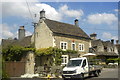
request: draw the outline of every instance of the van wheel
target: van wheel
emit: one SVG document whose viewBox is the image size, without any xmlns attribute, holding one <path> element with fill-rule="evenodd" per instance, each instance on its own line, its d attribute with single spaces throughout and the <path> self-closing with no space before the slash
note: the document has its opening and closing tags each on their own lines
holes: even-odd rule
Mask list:
<svg viewBox="0 0 120 80">
<path fill-rule="evenodd" d="M 63 80 L 67 80 L 65 77 Z"/>
<path fill-rule="evenodd" d="M 80 79 L 80 80 L 84 80 L 84 74 L 81 74 Z"/>
<path fill-rule="evenodd" d="M 95 77 L 98 77 L 99 75 L 99 71 L 95 71 L 94 74 Z"/>
<path fill-rule="evenodd" d="M 89 77 L 93 76 L 92 75 L 92 73 L 89 73 Z"/>
</svg>

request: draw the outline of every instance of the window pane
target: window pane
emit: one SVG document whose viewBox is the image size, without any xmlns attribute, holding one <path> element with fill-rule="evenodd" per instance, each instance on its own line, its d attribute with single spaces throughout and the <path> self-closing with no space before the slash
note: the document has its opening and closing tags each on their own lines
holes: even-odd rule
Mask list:
<svg viewBox="0 0 120 80">
<path fill-rule="evenodd" d="M 66 43 L 63 44 L 66 46 Z"/>
<path fill-rule="evenodd" d="M 75 50 L 75 44 L 72 44 L 72 50 Z"/>
<path fill-rule="evenodd" d="M 64 58 L 62 58 L 62 63 L 64 63 Z"/>
<path fill-rule="evenodd" d="M 80 44 L 79 46 L 79 50 L 82 51 L 84 50 L 84 44 Z"/>
<path fill-rule="evenodd" d="M 67 43 L 66 42 L 62 42 L 60 47 L 62 48 L 60 49 L 67 49 Z"/>
<path fill-rule="evenodd" d="M 67 63 L 66 59 L 68 58 L 65 58 L 65 63 Z"/>
<path fill-rule="evenodd" d="M 63 49 L 63 43 L 61 43 L 61 49 Z"/>
<path fill-rule="evenodd" d="M 66 46 L 64 44 L 64 49 L 66 49 Z"/>
<path fill-rule="evenodd" d="M 81 45 L 79 45 L 79 49 L 81 50 Z"/>
<path fill-rule="evenodd" d="M 66 45 L 67 46 L 65 42 L 64 44 L 64 49 L 66 49 Z"/>
<path fill-rule="evenodd" d="M 80 50 L 83 50 L 83 46 L 82 44 L 82 49 Z"/>
</svg>

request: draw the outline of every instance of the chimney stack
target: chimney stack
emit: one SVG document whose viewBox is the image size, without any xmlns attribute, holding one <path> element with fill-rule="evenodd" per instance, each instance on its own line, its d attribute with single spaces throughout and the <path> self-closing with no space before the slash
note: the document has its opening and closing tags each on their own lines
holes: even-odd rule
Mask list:
<svg viewBox="0 0 120 80">
<path fill-rule="evenodd" d="M 79 27 L 79 23 L 78 19 L 76 19 L 74 20 L 75 26 Z"/>
<path fill-rule="evenodd" d="M 45 19 L 45 13 L 44 8 L 41 12 L 40 10 L 40 19 Z"/>
<path fill-rule="evenodd" d="M 94 34 L 90 34 L 90 38 L 94 40 L 98 39 L 97 38 L 96 39 L 97 35 L 96 33 L 92 33 Z"/>
<path fill-rule="evenodd" d="M 111 43 L 114 44 L 114 39 L 111 39 Z"/>
<path fill-rule="evenodd" d="M 19 30 L 18 31 L 18 39 L 20 40 L 24 38 L 25 36 L 25 31 L 24 26 L 20 26 Z"/>
</svg>

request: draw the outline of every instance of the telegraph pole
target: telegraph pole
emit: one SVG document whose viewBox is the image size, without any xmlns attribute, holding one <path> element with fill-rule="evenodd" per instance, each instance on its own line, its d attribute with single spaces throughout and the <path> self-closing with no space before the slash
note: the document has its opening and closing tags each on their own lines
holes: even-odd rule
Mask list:
<svg viewBox="0 0 120 80">
<path fill-rule="evenodd" d="M 37 24 L 36 22 L 33 22 L 34 30 L 34 48 L 35 48 L 36 36 L 36 32 L 35 32 Z M 36 14 L 34 16 L 36 19 Z"/>
</svg>

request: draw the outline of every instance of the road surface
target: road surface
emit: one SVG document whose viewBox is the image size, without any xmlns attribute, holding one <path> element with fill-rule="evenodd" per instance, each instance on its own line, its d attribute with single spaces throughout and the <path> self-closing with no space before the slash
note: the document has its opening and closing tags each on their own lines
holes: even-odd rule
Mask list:
<svg viewBox="0 0 120 80">
<path fill-rule="evenodd" d="M 99 77 L 92 77 L 94 76 L 85 78 L 85 80 L 116 80 L 120 80 L 120 79 L 118 79 L 118 69 L 116 68 L 104 68 L 101 73 Z M 62 79 L 47 79 L 33 78 L 34 79 L 26 78 L 13 78 L 10 80 L 64 80 Z M 70 80 L 71 80 L 71 79 L 70 78 Z M 74 80 L 75 80 L 75 79 L 74 78 Z"/>
<path fill-rule="evenodd" d="M 89 77 L 84 80 L 119 80 L 118 77 L 118 68 L 104 68 L 101 73 L 99 77 Z"/>
</svg>

